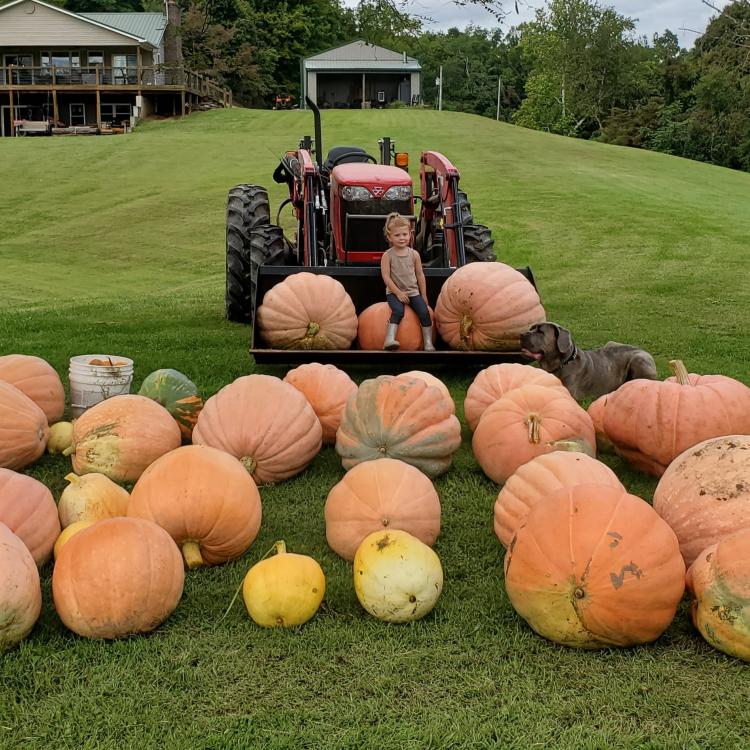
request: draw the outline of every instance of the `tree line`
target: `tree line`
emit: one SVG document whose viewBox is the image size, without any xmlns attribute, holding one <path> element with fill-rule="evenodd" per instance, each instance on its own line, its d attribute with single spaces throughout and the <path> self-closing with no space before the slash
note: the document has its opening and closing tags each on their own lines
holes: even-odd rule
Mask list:
<svg viewBox="0 0 750 750">
<path fill-rule="evenodd" d="M 650 39 L 636 34 L 633 20 L 594 0 L 549 0 L 532 21 L 504 30 L 501 26 L 430 31 L 427 19 L 407 14 L 397 0 L 361 0 L 355 8 L 344 7 L 339 0 L 178 0 L 183 10 L 182 43 L 187 66 L 217 78 L 232 89 L 236 102 L 251 107 L 270 107 L 278 93 L 300 97 L 300 59 L 359 38 L 415 57 L 422 65 L 423 103 L 435 107 L 437 95 L 436 77 L 443 66 L 443 108 L 496 118 L 519 125 L 564 135 L 648 149 L 750 171 L 750 0 L 735 0 L 717 13 L 689 50 L 680 48 L 676 34 L 668 29 Z M 63 0 L 72 11 L 162 10 L 162 0 Z M 503 8 L 494 0 L 472 0 L 494 11 L 500 19 Z"/>
</svg>

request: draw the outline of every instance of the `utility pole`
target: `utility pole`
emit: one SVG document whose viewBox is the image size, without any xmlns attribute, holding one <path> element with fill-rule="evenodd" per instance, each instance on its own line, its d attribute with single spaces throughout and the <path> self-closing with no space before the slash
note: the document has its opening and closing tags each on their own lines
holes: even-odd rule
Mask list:
<svg viewBox="0 0 750 750">
<path fill-rule="evenodd" d="M 441 65 L 439 69 L 438 87 L 438 110 L 442 112 L 442 103 L 443 81 L 443 66 Z"/>
<path fill-rule="evenodd" d="M 502 80 L 501 76 L 498 76 L 497 102 L 496 116 L 496 120 L 499 121 L 500 107 L 500 102 L 502 90 Z"/>
</svg>

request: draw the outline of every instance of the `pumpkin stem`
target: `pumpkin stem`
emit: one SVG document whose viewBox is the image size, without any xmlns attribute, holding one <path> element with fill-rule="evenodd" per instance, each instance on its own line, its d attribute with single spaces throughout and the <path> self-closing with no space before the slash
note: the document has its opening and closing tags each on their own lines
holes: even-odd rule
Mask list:
<svg viewBox="0 0 750 750">
<path fill-rule="evenodd" d="M 473 326 L 473 321 L 467 314 L 463 314 L 461 318 L 460 325 L 460 337 L 463 342 L 468 339 L 471 333 Z"/>
<path fill-rule="evenodd" d="M 182 553 L 189 571 L 205 565 L 201 555 L 199 542 L 193 541 L 185 541 L 182 546 Z"/>
<path fill-rule="evenodd" d="M 684 364 L 681 360 L 671 360 L 669 363 L 677 383 L 681 385 L 690 385 L 689 374 Z"/>
<path fill-rule="evenodd" d="M 319 333 L 320 329 L 320 325 L 315 322 L 310 322 L 307 329 L 306 336 L 309 337 L 314 337 Z"/>
<path fill-rule="evenodd" d="M 66 448 L 62 451 L 62 455 L 67 456 L 72 454 L 75 452 L 76 448 L 74 444 L 72 444 Z"/>
<path fill-rule="evenodd" d="M 64 477 L 65 480 L 72 484 L 76 484 L 77 485 L 80 481 L 80 477 L 76 474 L 75 473 L 71 472 Z"/>
<path fill-rule="evenodd" d="M 528 441 L 531 443 L 536 444 L 540 442 L 540 432 L 542 417 L 536 413 L 531 413 L 524 422 L 528 428 Z"/>
<path fill-rule="evenodd" d="M 279 540 L 274 543 L 274 550 L 277 555 L 285 554 L 287 552 L 286 545 L 284 540 Z"/>
<path fill-rule="evenodd" d="M 257 461 L 251 456 L 243 456 L 240 461 L 246 469 L 251 476 L 255 470 L 257 466 Z"/>
</svg>

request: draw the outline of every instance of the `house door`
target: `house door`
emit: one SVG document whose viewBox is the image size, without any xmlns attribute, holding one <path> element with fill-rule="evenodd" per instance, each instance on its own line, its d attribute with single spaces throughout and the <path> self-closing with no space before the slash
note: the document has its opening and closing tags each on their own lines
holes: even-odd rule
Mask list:
<svg viewBox="0 0 750 750">
<path fill-rule="evenodd" d="M 85 104 L 77 104 L 71 103 L 69 106 L 69 126 L 82 126 L 86 125 L 86 121 Z"/>
<path fill-rule="evenodd" d="M 8 136 L 12 135 L 10 112 L 10 105 L 2 105 L 0 108 L 0 137 Z"/>
<path fill-rule="evenodd" d="M 12 65 L 15 68 L 33 68 L 33 54 L 4 54 L 3 59 L 2 84 L 9 84 L 7 67 Z M 32 83 L 32 71 L 19 71 L 13 70 L 13 83 L 17 84 Z"/>
</svg>

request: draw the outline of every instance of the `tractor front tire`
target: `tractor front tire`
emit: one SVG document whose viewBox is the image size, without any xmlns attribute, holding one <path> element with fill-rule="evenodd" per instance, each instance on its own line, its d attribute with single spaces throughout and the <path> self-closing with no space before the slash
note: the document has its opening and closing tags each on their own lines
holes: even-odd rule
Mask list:
<svg viewBox="0 0 750 750">
<path fill-rule="evenodd" d="M 464 236 L 464 247 L 466 262 L 493 262 L 497 260 L 494 251 L 494 240 L 491 235 L 491 230 L 486 226 L 474 224 L 470 224 L 465 226 L 463 230 Z"/>
<path fill-rule="evenodd" d="M 231 226 L 238 230 L 243 230 L 248 233 L 259 226 L 270 224 L 270 207 L 268 193 L 264 187 L 250 184 L 239 184 L 230 189 L 227 198 L 227 207 L 226 212 L 227 230 Z"/>
</svg>

